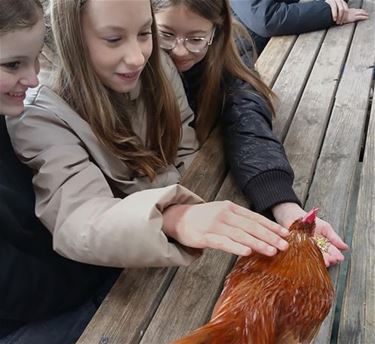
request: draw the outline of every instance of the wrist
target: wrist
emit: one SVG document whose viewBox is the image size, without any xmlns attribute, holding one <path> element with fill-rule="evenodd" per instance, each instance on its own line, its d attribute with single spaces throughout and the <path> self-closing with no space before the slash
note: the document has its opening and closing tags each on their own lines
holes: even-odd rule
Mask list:
<svg viewBox="0 0 375 344">
<path fill-rule="evenodd" d="M 305 215 L 305 211 L 296 203 L 290 202 L 284 202 L 286 203 L 281 203 L 273 207 L 272 210 L 273 215 L 277 223 L 278 223 L 286 228 L 290 228 L 289 227 L 296 219 Z"/>
<path fill-rule="evenodd" d="M 176 204 L 170 206 L 163 211 L 163 232 L 168 236 L 177 240 L 178 242 L 179 232 L 181 229 L 181 221 L 185 213 L 193 205 L 180 204 Z"/>
</svg>

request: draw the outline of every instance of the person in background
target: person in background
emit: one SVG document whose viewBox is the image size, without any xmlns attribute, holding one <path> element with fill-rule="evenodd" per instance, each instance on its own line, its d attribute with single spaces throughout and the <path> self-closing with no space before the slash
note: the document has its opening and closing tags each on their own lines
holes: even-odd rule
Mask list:
<svg viewBox="0 0 375 344">
<path fill-rule="evenodd" d="M 61 332 L 66 342 L 74 342 L 78 339 L 76 332 L 80 333 L 96 310 L 101 299 L 119 273 L 118 269 L 105 268 L 76 262 L 62 257 L 53 250 L 51 234 L 36 217 L 34 212 L 35 198 L 32 183 L 32 175 L 30 170 L 19 162 L 11 145 L 5 122 L 5 117 L 11 118 L 19 116 L 24 110 L 24 100 L 27 89 L 38 86 L 37 74 L 39 69 L 38 57 L 43 45 L 44 30 L 43 11 L 39 0 L 0 0 L 0 226 L 0 343 L 24 344 L 49 343 L 62 343 Z"/>
<path fill-rule="evenodd" d="M 241 31 L 234 32 L 229 0 L 152 0 L 160 38 L 160 46 L 169 53 L 182 76 L 189 103 L 196 115 L 194 125 L 201 143 L 206 139 L 217 121 L 220 125 L 223 137 L 225 153 L 232 175 L 254 210 L 275 220 L 286 229 L 298 218 L 306 214 L 293 190 L 293 172 L 286 157 L 282 144 L 276 139 L 272 132 L 272 117 L 274 113 L 272 102 L 273 93 L 261 80 L 255 71 L 248 68 L 241 59 L 234 39 Z M 348 248 L 327 222 L 317 218 L 316 232 L 326 237 L 331 243 L 328 252 L 323 255 L 327 266 L 334 264 L 345 259 L 340 251 Z"/>
<path fill-rule="evenodd" d="M 255 42 L 258 56 L 262 52 L 268 41 L 272 36 L 302 34 L 301 33 L 330 28 L 335 25 L 341 25 L 367 19 L 369 14 L 363 9 L 349 8 L 346 0 L 322 0 L 302 2 L 298 0 L 286 0 L 282 1 L 274 0 L 231 0 L 231 7 L 237 18 L 246 26 Z"/>
</svg>

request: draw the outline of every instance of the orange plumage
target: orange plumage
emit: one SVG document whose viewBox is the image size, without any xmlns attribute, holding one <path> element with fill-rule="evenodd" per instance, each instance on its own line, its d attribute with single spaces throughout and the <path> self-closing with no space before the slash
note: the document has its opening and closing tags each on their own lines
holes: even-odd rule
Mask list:
<svg viewBox="0 0 375 344">
<path fill-rule="evenodd" d="M 332 282 L 325 266 L 322 254 L 320 250 L 313 239 L 316 209 L 314 209 L 302 219 L 297 220 L 291 225 L 288 240 L 289 248 L 273 257 L 269 257 L 254 253 L 247 257 L 240 258 L 226 279 L 223 291 L 219 299 L 210 322 L 183 338 L 172 344 L 281 344 L 310 343 L 317 333 L 331 306 L 334 293 Z"/>
</svg>

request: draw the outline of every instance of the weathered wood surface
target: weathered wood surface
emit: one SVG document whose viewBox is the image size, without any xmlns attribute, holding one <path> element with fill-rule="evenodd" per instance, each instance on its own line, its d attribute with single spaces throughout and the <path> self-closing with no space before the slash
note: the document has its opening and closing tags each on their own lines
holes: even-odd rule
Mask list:
<svg viewBox="0 0 375 344">
<path fill-rule="evenodd" d="M 235 256 L 221 252 L 212 250 L 208 250 L 199 260 L 197 263 L 187 268 L 179 268 L 172 282 L 168 291 L 163 299 L 140 344 L 156 343 L 167 344 L 183 335 L 188 333 L 206 322 L 221 291 L 223 282 L 226 276 L 232 267 L 236 259 Z M 225 200 L 229 199 L 243 206 L 247 206 L 247 202 L 235 184 L 230 173 L 225 180 L 215 200 Z"/>
<path fill-rule="evenodd" d="M 350 343 L 373 343 L 375 340 L 375 103 L 373 103 L 368 129 L 368 134 L 366 140 L 357 210 L 352 242 L 350 268 L 347 279 L 340 325 L 338 342 L 343 344 Z"/>
<path fill-rule="evenodd" d="M 275 125 L 276 134 L 285 141 L 286 151 L 295 170 L 295 188 L 302 201 L 306 201 L 306 208 L 321 207 L 320 216 L 326 219 L 342 235 L 347 215 L 347 205 L 352 194 L 352 182 L 355 169 L 358 163 L 365 126 L 371 79 L 371 70 L 367 67 L 374 65 L 375 41 L 369 42 L 375 31 L 373 22 L 368 21 L 357 25 L 348 25 L 324 31 L 293 37 L 280 37 L 273 39 L 257 62 L 257 67 L 266 82 L 273 87 L 280 99 Z M 223 280 L 235 261 L 234 256 L 209 250 L 189 268 L 125 270 L 80 339 L 78 344 L 107 343 L 117 343 L 166 344 L 206 322 L 221 290 Z M 368 307 L 375 302 L 374 279 L 374 135 L 369 134 L 366 143 L 366 153 L 363 167 L 356 225 L 356 233 L 353 243 L 351 272 L 347 286 L 339 336 L 339 343 L 350 343 L 345 339 L 354 331 L 360 331 L 362 343 L 374 343 L 374 306 Z M 217 131 L 199 153 L 193 168 L 184 177 L 183 184 L 207 200 L 220 200 L 229 199 L 246 206 L 246 202 L 234 183 L 224 164 L 220 140 Z M 315 343 L 330 343 L 334 306 Z M 374 14 L 374 1 L 364 1 L 364 7 Z M 338 272 L 337 268 L 330 270 L 336 284 Z M 357 270 L 358 266 L 367 259 L 366 269 Z M 357 249 L 365 243 L 366 255 Z M 374 131 L 374 119 L 366 132 Z M 357 289 L 357 278 L 365 278 Z M 361 312 L 360 325 L 357 321 L 357 312 Z M 358 301 L 357 307 L 352 308 L 352 303 Z M 365 239 L 362 237 L 365 226 Z"/>
<path fill-rule="evenodd" d="M 368 66 L 373 66 L 375 61 L 375 40 L 368 37 L 374 37 L 375 28 L 373 19 L 357 24 L 344 70 L 336 93 L 334 106 L 327 129 L 312 183 L 309 190 L 309 196 L 306 203 L 307 208 L 314 206 L 321 208 L 321 216 L 331 224 L 339 235 L 343 236 L 350 196 L 355 172 L 360 156 L 361 145 L 365 131 L 366 117 L 368 113 L 369 96 L 372 83 L 373 70 Z M 333 308 L 323 325 L 315 343 L 327 343 L 331 334 L 331 330 L 334 312 Z M 330 269 L 331 276 L 336 285 L 340 266 Z M 374 14 L 374 2 L 364 1 L 364 7 Z"/>
<path fill-rule="evenodd" d="M 138 343 L 149 323 L 176 272 L 176 268 L 168 269 L 133 269 L 125 270 L 83 333 L 78 343 L 83 344 L 102 343 Z M 188 170 L 181 183 L 206 200 L 213 200 L 219 190 L 227 172 L 222 153 L 222 145 L 217 129 L 196 156 L 194 167 Z M 202 259 L 197 263 L 198 267 L 206 260 Z"/>
</svg>

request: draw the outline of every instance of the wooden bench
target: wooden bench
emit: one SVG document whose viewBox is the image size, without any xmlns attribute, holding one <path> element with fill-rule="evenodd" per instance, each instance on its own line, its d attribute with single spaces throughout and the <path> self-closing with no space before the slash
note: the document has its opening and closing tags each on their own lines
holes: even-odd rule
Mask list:
<svg viewBox="0 0 375 344">
<path fill-rule="evenodd" d="M 303 35 L 273 38 L 257 61 L 258 70 L 280 99 L 274 126 L 275 133 L 284 143 L 287 154 L 295 172 L 295 190 L 307 209 L 315 206 L 320 208 L 319 216 L 330 222 L 335 229 L 351 246 L 344 263 L 329 269 L 337 291 L 336 301 L 324 323 L 314 343 L 375 343 L 375 111 L 372 101 L 374 84 L 375 44 L 375 1 L 364 0 L 362 5 L 370 14 L 370 20 Z M 223 280 L 233 265 L 236 258 L 222 252 L 207 250 L 201 258 L 188 268 L 173 268 L 125 269 L 79 340 L 78 344 L 113 343 L 167 344 L 201 325 L 207 321 L 217 298 L 221 291 Z M 207 200 L 232 200 L 243 205 L 247 204 L 234 184 L 225 166 L 218 132 L 214 132 L 203 147 L 191 168 L 184 177 L 183 184 Z M 352 5 L 361 5 L 359 1 L 351 1 Z"/>
</svg>

